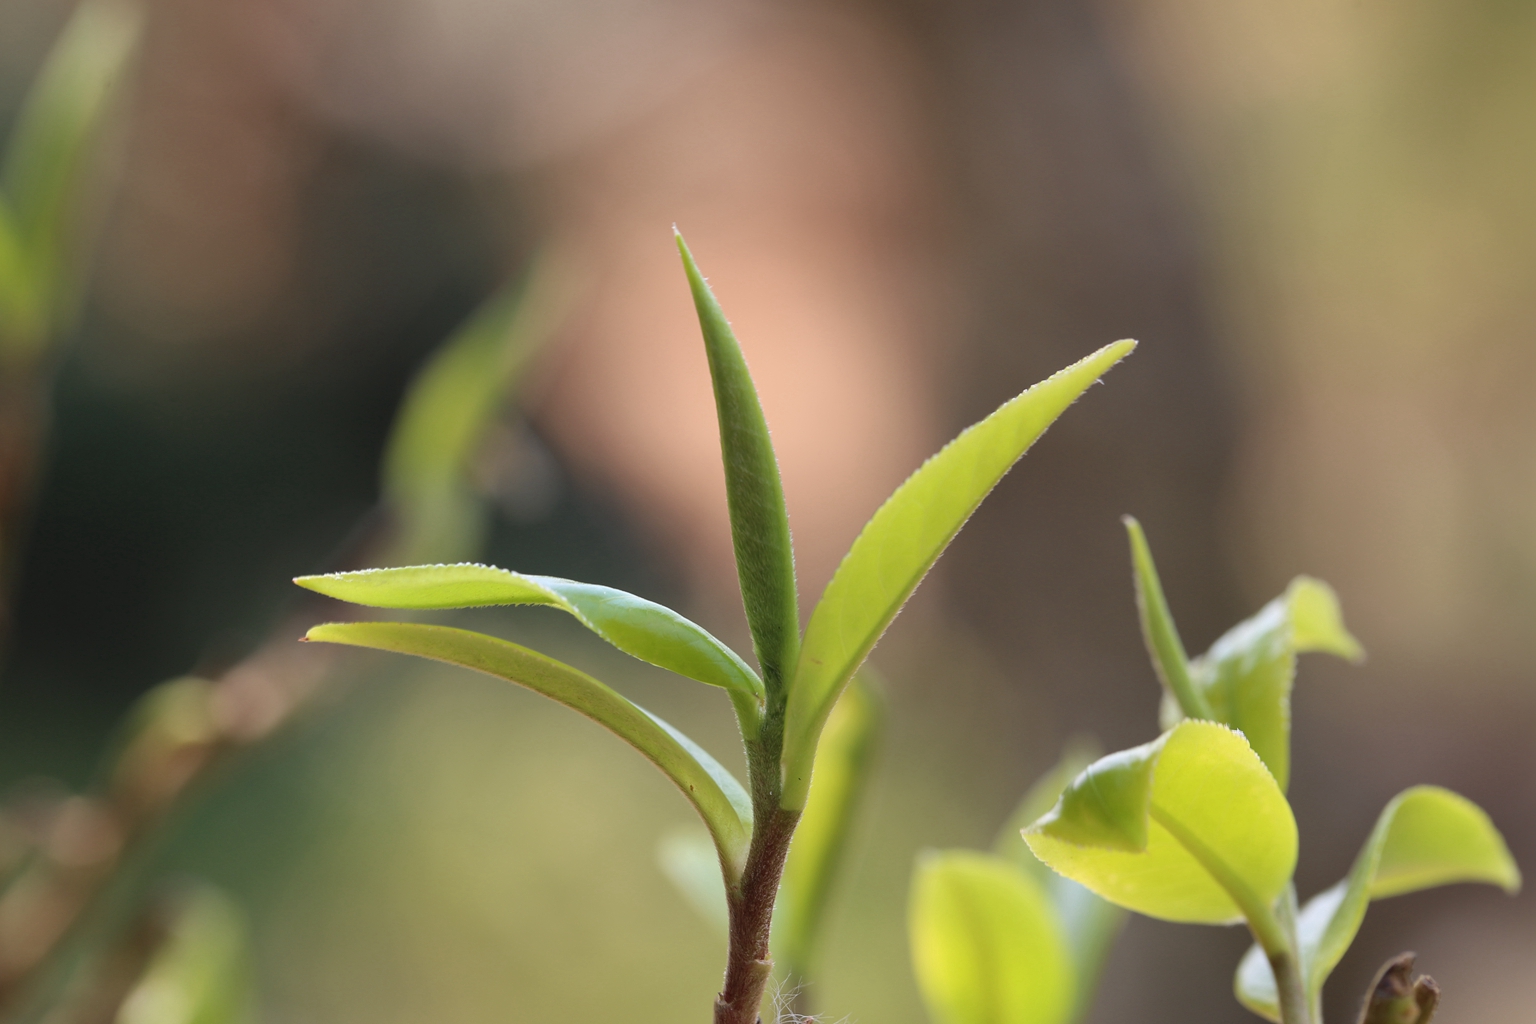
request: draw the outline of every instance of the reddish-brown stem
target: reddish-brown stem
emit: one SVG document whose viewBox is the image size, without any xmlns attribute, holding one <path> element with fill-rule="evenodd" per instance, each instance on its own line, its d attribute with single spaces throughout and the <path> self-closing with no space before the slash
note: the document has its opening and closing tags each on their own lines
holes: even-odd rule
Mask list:
<svg viewBox="0 0 1536 1024">
<path fill-rule="evenodd" d="M 800 813 L 773 806 L 760 810 L 755 824 L 752 842 L 740 885 L 727 894 L 730 916 L 728 960 L 723 988 L 715 1003 L 714 1024 L 760 1024 L 760 1006 L 773 966 L 769 946 L 772 913 L 789 846 Z"/>
</svg>

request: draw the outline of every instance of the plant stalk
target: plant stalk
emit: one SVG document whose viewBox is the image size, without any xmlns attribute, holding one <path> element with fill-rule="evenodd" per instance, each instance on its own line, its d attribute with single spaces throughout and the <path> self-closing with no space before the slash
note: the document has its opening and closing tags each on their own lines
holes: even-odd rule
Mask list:
<svg viewBox="0 0 1536 1024">
<path fill-rule="evenodd" d="M 760 1007 L 773 966 L 770 948 L 770 936 L 774 907 L 790 845 L 801 811 L 781 807 L 783 733 L 787 700 L 782 680 L 770 671 L 766 677 L 767 701 L 758 736 L 746 741 L 747 767 L 754 812 L 751 842 L 740 882 L 726 887 L 729 916 L 728 952 L 724 983 L 715 1005 L 714 1024 L 760 1024 Z"/>
</svg>

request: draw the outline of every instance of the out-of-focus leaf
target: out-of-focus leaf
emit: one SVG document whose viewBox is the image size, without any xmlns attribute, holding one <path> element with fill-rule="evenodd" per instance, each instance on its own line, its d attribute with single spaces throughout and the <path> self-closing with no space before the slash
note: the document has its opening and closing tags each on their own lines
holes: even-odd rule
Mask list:
<svg viewBox="0 0 1536 1024">
<path fill-rule="evenodd" d="M 238 909 L 225 897 L 209 887 L 199 887 L 184 894 L 166 941 L 119 1009 L 115 1024 L 243 1024 L 254 1019 L 252 975 L 245 922 Z"/>
<path fill-rule="evenodd" d="M 1003 859 L 982 853 L 959 850 L 925 854 L 916 866 L 909 912 L 909 930 L 915 974 L 930 1015 L 937 1024 L 1066 1024 L 1076 1000 L 1074 970 L 1054 910 L 1034 879 Z"/>
<path fill-rule="evenodd" d="M 776 457 L 751 375 L 729 323 L 680 234 L 675 236 L 691 289 L 704 338 L 716 402 L 734 548 L 742 596 L 758 662 L 772 699 L 779 700 L 794 666 L 800 638 L 792 543 Z"/>
<path fill-rule="evenodd" d="M 849 833 L 867 783 L 883 719 L 883 704 L 864 670 L 849 685 L 830 716 L 817 755 L 814 778 L 806 808 L 798 824 L 782 878 L 772 933 L 776 957 L 794 975 L 804 980 L 813 969 L 819 940 L 835 878 L 843 859 Z"/>
<path fill-rule="evenodd" d="M 664 835 L 658 844 L 657 855 L 660 868 L 698 914 L 722 935 L 728 934 L 729 916 L 724 883 L 720 870 L 718 856 L 707 832 L 690 828 L 674 830 Z"/>
<path fill-rule="evenodd" d="M 470 631 L 450 627 L 413 623 L 356 622 L 324 624 L 309 629 L 306 640 L 338 643 L 415 655 L 483 672 L 534 690 L 587 716 L 625 740 L 662 770 L 693 804 L 711 832 L 722 866 L 733 883 L 739 880 L 746 856 L 752 817 L 750 800 L 739 782 L 700 747 L 677 730 L 597 680 L 565 664 L 512 643 Z"/>
<path fill-rule="evenodd" d="M 1124 924 L 1126 911 L 1091 892 L 1079 883 L 1054 872 L 1034 856 L 1020 832 L 1052 809 L 1066 787 L 1100 756 L 1097 743 L 1081 738 L 1071 741 L 1057 765 L 1031 787 L 995 839 L 994 852 L 1030 874 L 1045 891 L 1056 912 L 1077 974 L 1076 1004 L 1070 1019 L 1079 1020 L 1087 1011 L 1111 943 Z"/>
<path fill-rule="evenodd" d="M 1098 760 L 1077 778 L 1050 813 L 1024 831 L 1031 850 L 1050 867 L 1125 908 L 1172 921 L 1218 923 L 1262 917 L 1292 876 L 1297 854 L 1297 829 L 1289 806 L 1274 780 L 1240 734 L 1216 722 L 1186 721 L 1154 742 Z"/>
<path fill-rule="evenodd" d="M 385 450 L 382 478 L 384 499 L 395 518 L 396 531 L 384 561 L 393 564 L 447 562 L 476 555 L 484 534 L 484 503 L 474 492 L 468 479 L 473 459 L 487 432 L 528 363 L 553 328 L 563 304 L 563 286 L 548 261 L 537 265 L 522 285 L 506 287 L 489 299 L 447 340 L 416 375 L 403 400 Z"/>
<path fill-rule="evenodd" d="M 1321 581 L 1299 575 L 1284 593 L 1218 639 L 1207 653 L 1191 664 L 1191 675 L 1216 719 L 1242 731 L 1284 790 L 1288 785 L 1290 749 L 1291 697 L 1298 653 L 1320 651 L 1357 661 L 1362 655 L 1361 647 L 1344 628 L 1336 596 L 1329 586 Z"/>
<path fill-rule="evenodd" d="M 911 475 L 875 513 L 845 556 L 810 618 L 790 694 L 785 739 L 785 808 L 802 808 L 808 789 L 817 740 L 827 716 L 846 684 L 924 576 L 983 499 L 1042 433 L 1091 385 L 1136 346 L 1127 339 L 1108 346 L 1031 387 L 958 436 Z"/>
<path fill-rule="evenodd" d="M 79 193 L 89 153 L 96 140 L 116 82 L 122 74 L 138 38 L 142 17 L 137 7 L 125 0 L 86 0 L 78 6 L 29 93 L 6 152 L 0 183 L 9 205 L 19 246 L 25 257 L 37 312 L 51 318 L 71 300 L 68 265 L 80 211 Z M 47 341 L 47 330 L 27 340 L 37 346 Z"/>
<path fill-rule="evenodd" d="M 1192 682 L 1186 653 L 1164 595 L 1154 561 L 1140 524 L 1131 516 L 1122 518 L 1131 542 L 1133 571 L 1139 615 L 1145 641 L 1166 697 L 1171 697 L 1186 717 L 1210 720 L 1214 718 L 1204 696 Z"/>
<path fill-rule="evenodd" d="M 666 607 L 619 590 L 552 577 L 525 575 L 490 566 L 463 563 L 454 565 L 414 566 L 298 577 L 296 584 L 333 598 L 370 607 L 405 609 L 452 609 L 501 605 L 543 605 L 562 609 L 617 648 L 647 662 L 695 680 L 728 689 L 740 712 L 745 710 L 744 726 L 759 721 L 763 687 L 755 674 L 733 651 L 699 626 Z"/>
<path fill-rule="evenodd" d="M 39 305 L 38 289 L 10 205 L 0 193 L 0 363 L 7 359 L 31 354 L 46 331 L 46 317 Z"/>
<path fill-rule="evenodd" d="M 1500 833 L 1481 809 L 1461 796 L 1439 787 L 1419 786 L 1402 792 L 1387 805 L 1345 879 L 1307 902 L 1297 919 L 1298 939 L 1309 997 L 1314 999 L 1355 938 L 1371 900 L 1458 882 L 1484 882 L 1514 893 L 1520 886 L 1521 876 Z M 1240 963 L 1235 985 L 1238 997 L 1246 1007 L 1272 1020 L 1279 1020 L 1275 981 L 1267 959 L 1255 945 Z"/>
</svg>

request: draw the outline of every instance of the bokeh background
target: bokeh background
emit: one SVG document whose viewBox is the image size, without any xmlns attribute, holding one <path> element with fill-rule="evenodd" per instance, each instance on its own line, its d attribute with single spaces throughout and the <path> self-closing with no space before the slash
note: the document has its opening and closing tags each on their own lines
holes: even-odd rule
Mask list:
<svg viewBox="0 0 1536 1024">
<path fill-rule="evenodd" d="M 1107 341 L 1134 335 L 1143 346 L 1062 420 L 989 499 L 874 657 L 889 679 L 890 731 L 832 922 L 820 1003 L 834 1018 L 894 1024 L 924 1020 L 904 952 L 906 877 L 921 846 L 986 845 L 1020 793 L 1078 732 L 1116 748 L 1153 737 L 1158 690 L 1139 643 L 1119 515 L 1145 523 L 1187 644 L 1196 651 L 1306 571 L 1334 584 L 1368 663 L 1304 659 L 1294 707 L 1303 897 L 1341 877 L 1381 804 L 1409 783 L 1447 784 L 1487 807 L 1528 869 L 1536 858 L 1536 174 L 1536 6 L 1502 0 L 1257 4 L 1136 0 L 717 0 L 150 0 L 144 42 L 106 158 L 88 304 L 54 383 L 53 421 L 2 673 L 0 779 L 88 781 L 113 724 L 150 685 L 190 671 L 217 676 L 290 623 L 291 576 L 324 566 L 376 500 L 383 439 L 412 373 L 486 295 L 542 257 L 561 271 L 562 311 L 483 458 L 496 516 L 484 554 L 497 564 L 618 585 L 673 604 L 744 650 L 705 367 L 669 228 L 680 225 L 738 328 L 776 435 L 808 606 L 868 513 L 931 449 L 1023 387 Z M 262 1020 L 297 1024 L 706 1019 L 724 949 L 657 869 L 656 841 L 690 816 L 660 775 L 591 724 L 494 681 L 396 661 L 358 659 L 287 728 L 224 771 L 178 822 L 159 869 L 210 879 L 235 896 L 252 925 Z M 1526 1019 L 1536 944 L 1536 898 L 1466 887 L 1379 903 L 1329 989 L 1329 1017 L 1347 1020 L 1376 965 L 1407 948 L 1442 985 L 1445 1024 Z M 1243 1021 L 1229 983 L 1245 934 L 1134 920 L 1115 951 L 1092 1020 Z M 734 743 L 724 700 L 617 656 L 545 612 L 504 610 L 467 621 L 540 644 L 615 683 L 722 754 Z M 0 125 L 9 123 L 69 8 L 56 0 L 0 4 Z"/>
</svg>

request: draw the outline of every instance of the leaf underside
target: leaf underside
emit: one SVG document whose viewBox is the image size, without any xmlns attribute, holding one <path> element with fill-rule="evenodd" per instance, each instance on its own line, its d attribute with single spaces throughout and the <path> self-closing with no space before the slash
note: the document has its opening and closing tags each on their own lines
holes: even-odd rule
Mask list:
<svg viewBox="0 0 1536 1024">
<path fill-rule="evenodd" d="M 1129 339 L 1108 346 L 1028 389 L 958 436 L 911 475 L 876 512 L 855 541 L 811 615 L 791 686 L 785 736 L 785 808 L 803 807 L 817 740 L 826 717 L 841 691 L 929 569 L 984 498 L 1042 433 L 1093 383 L 1136 346 Z"/>
<path fill-rule="evenodd" d="M 692 679 L 729 690 L 735 702 L 756 721 L 764 688 L 755 674 L 733 651 L 699 626 L 665 607 L 619 590 L 552 577 L 520 574 L 491 566 L 464 563 L 452 565 L 414 566 L 298 577 L 296 584 L 333 598 L 370 607 L 402 609 L 452 609 L 505 605 L 545 605 L 565 611 L 612 645 L 641 660 Z"/>
<path fill-rule="evenodd" d="M 1459 882 L 1481 882 L 1496 885 L 1513 894 L 1520 887 L 1520 874 L 1499 832 L 1479 807 L 1447 789 L 1422 785 L 1402 792 L 1386 806 L 1346 878 L 1307 902 L 1296 922 L 1308 997 L 1314 999 L 1355 938 L 1371 900 Z M 1274 978 L 1267 960 L 1256 945 L 1243 957 L 1235 981 L 1236 994 L 1244 1006 L 1273 1021 L 1280 1020 Z"/>
<path fill-rule="evenodd" d="M 416 623 L 356 622 L 324 624 L 311 629 L 305 639 L 411 654 L 483 672 L 538 692 L 592 719 L 626 741 L 665 773 L 693 804 L 710 831 L 724 870 L 733 881 L 741 876 L 752 820 L 750 800 L 739 782 L 702 749 L 677 730 L 597 680 L 569 666 L 516 644 L 463 629 Z"/>
</svg>

